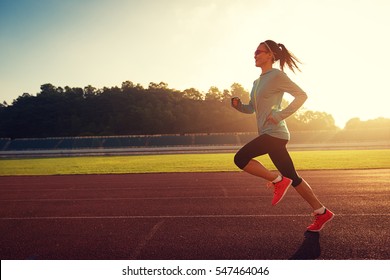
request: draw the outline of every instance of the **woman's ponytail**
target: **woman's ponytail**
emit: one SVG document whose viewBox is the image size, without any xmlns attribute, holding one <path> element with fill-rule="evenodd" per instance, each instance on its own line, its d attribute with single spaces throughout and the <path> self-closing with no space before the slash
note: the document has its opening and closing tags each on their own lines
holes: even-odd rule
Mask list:
<svg viewBox="0 0 390 280">
<path fill-rule="evenodd" d="M 287 65 L 291 71 L 295 72 L 294 68 L 300 71 L 299 67 L 298 67 L 297 63 L 301 63 L 298 58 L 288 51 L 286 47 L 282 44 L 281 43 L 277 44 L 277 43 L 271 40 L 268 40 L 264 42 L 272 52 L 274 57 L 274 60 L 277 61 L 279 60 L 280 64 L 280 68 L 283 72 L 283 70 L 286 63 Z"/>
</svg>

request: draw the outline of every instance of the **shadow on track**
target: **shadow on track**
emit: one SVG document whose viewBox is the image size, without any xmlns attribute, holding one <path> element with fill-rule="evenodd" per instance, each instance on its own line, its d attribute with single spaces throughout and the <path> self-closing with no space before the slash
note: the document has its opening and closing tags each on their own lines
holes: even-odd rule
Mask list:
<svg viewBox="0 0 390 280">
<path fill-rule="evenodd" d="M 321 249 L 319 240 L 320 236 L 321 235 L 317 232 L 306 231 L 304 234 L 304 240 L 303 242 L 297 250 L 289 259 L 290 260 L 312 260 L 318 258 L 321 254 Z"/>
</svg>

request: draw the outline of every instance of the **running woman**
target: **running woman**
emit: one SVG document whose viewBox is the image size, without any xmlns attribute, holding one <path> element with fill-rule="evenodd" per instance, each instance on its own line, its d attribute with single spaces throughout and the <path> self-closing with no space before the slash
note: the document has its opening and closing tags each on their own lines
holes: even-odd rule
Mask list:
<svg viewBox="0 0 390 280">
<path fill-rule="evenodd" d="M 294 72 L 294 68 L 300 70 L 297 64 L 301 62 L 281 44 L 275 42 L 270 39 L 259 44 L 254 54 L 256 66 L 261 68 L 261 76 L 253 83 L 249 104 L 242 104 L 241 100 L 236 97 L 232 98 L 232 106 L 240 112 L 250 114 L 255 113 L 256 115 L 259 136 L 241 148 L 235 155 L 234 162 L 239 168 L 252 175 L 266 179 L 274 190 L 274 196 L 272 200 L 272 205 L 278 204 L 284 197 L 291 184 L 295 189 L 313 209 L 314 222 L 306 228 L 310 231 L 319 232 L 335 215 L 323 205 L 316 196 L 308 183 L 297 174 L 292 160 L 287 150 L 286 146 L 291 136 L 284 120 L 298 110 L 307 99 L 307 95 L 302 89 L 289 79 L 283 71 L 285 64 Z M 264 154 L 268 154 L 280 174 L 273 173 L 254 158 Z M 287 107 L 282 110 L 281 105 L 284 91 L 290 94 L 295 98 Z M 272 67 L 277 60 L 280 64 L 280 70 Z"/>
</svg>

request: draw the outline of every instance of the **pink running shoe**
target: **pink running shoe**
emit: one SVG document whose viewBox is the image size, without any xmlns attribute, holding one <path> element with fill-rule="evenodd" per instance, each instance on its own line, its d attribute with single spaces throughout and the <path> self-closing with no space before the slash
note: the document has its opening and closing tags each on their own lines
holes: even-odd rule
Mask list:
<svg viewBox="0 0 390 280">
<path fill-rule="evenodd" d="M 327 222 L 331 221 L 334 217 L 334 213 L 327 209 L 324 210 L 326 211 L 322 214 L 314 214 L 315 218 L 314 222 L 310 225 L 307 228 L 308 231 L 317 232 L 319 232 L 324 226 Z"/>
<path fill-rule="evenodd" d="M 286 193 L 288 189 L 291 185 L 292 184 L 292 180 L 286 177 L 282 177 L 282 179 L 280 182 L 274 183 L 271 182 L 269 185 L 273 185 L 274 189 L 274 196 L 272 201 L 272 205 L 274 206 L 280 202 L 282 200 Z"/>
</svg>

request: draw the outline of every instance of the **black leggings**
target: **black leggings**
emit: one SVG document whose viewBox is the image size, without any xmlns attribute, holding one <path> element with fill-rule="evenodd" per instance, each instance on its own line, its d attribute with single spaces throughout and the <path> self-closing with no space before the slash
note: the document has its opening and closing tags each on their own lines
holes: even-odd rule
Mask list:
<svg viewBox="0 0 390 280">
<path fill-rule="evenodd" d="M 240 169 L 244 169 L 251 159 L 261 155 L 268 154 L 276 168 L 277 168 L 282 175 L 293 180 L 292 185 L 295 187 L 299 185 L 302 181 L 302 178 L 298 175 L 296 171 L 292 160 L 287 150 L 286 145 L 289 141 L 282 139 L 273 137 L 267 134 L 263 134 L 250 142 L 241 148 L 236 154 L 234 158 L 234 162 Z"/>
</svg>

